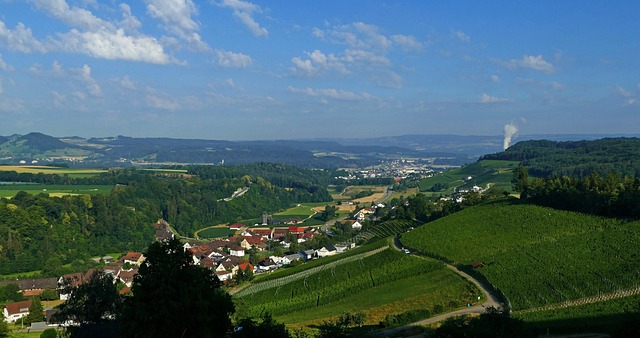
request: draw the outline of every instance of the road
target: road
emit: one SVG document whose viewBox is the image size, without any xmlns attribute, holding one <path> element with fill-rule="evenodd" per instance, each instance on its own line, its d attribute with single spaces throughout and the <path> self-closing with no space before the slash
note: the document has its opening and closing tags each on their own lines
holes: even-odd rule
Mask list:
<svg viewBox="0 0 640 338">
<path fill-rule="evenodd" d="M 502 308 L 502 304 L 498 300 L 496 296 L 489 290 L 468 274 L 459 270 L 450 264 L 446 264 L 447 267 L 469 281 L 473 283 L 482 291 L 485 296 L 486 300 L 484 303 L 461 309 L 429 318 L 403 326 L 379 332 L 374 335 L 377 336 L 390 336 L 414 326 L 421 326 L 436 323 L 456 316 L 474 314 L 481 314 L 489 307 Z M 401 244 L 396 236 L 394 239 L 394 249 L 401 250 Z"/>
</svg>

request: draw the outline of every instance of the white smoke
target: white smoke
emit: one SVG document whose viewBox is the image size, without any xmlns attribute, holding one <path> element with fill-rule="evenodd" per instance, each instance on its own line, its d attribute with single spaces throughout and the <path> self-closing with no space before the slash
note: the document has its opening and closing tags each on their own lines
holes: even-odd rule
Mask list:
<svg viewBox="0 0 640 338">
<path fill-rule="evenodd" d="M 513 123 L 509 123 L 504 126 L 504 135 L 503 146 L 503 150 L 505 150 L 510 146 L 513 136 L 514 138 L 517 134 L 518 130 L 517 126 Z"/>
</svg>

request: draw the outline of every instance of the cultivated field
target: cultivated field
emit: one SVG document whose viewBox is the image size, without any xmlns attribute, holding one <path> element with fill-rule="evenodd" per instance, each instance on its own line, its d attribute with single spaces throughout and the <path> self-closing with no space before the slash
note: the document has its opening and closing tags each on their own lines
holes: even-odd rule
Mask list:
<svg viewBox="0 0 640 338">
<path fill-rule="evenodd" d="M 29 173 L 36 174 L 40 173 L 47 174 L 69 175 L 69 177 L 90 177 L 95 176 L 102 173 L 107 172 L 107 170 L 99 169 L 66 168 L 59 167 L 40 166 L 0 166 L 0 171 L 14 171 L 20 173 Z"/>
<path fill-rule="evenodd" d="M 287 324 L 306 325 L 316 324 L 325 319 L 333 318 L 345 312 L 363 311 L 367 316 L 367 324 L 376 324 L 388 314 L 397 314 L 416 309 L 424 310 L 430 314 L 449 311 L 451 309 L 465 306 L 482 294 L 473 285 L 448 269 L 440 262 L 430 259 L 424 259 L 408 255 L 389 248 L 365 257 L 347 258 L 346 262 L 335 261 L 315 270 L 300 271 L 300 277 L 294 274 L 278 279 L 271 279 L 255 285 L 260 291 L 245 290 L 236 297 L 250 315 L 258 315 L 263 311 L 269 311 L 279 320 Z"/>
<path fill-rule="evenodd" d="M 65 195 L 81 195 L 86 194 L 90 195 L 103 194 L 109 194 L 114 186 L 108 185 L 58 185 L 36 184 L 0 184 L 0 197 L 9 198 L 14 197 L 20 190 L 34 195 L 42 193 L 49 194 L 50 196 L 59 197 Z"/>
<path fill-rule="evenodd" d="M 489 281 L 503 292 L 510 301 L 514 310 L 520 310 L 565 302 L 590 296 L 638 287 L 640 282 L 640 257 L 637 244 L 640 240 L 640 222 L 625 222 L 535 206 L 520 204 L 514 200 L 509 201 L 503 200 L 470 208 L 428 224 L 402 235 L 401 240 L 404 245 L 423 253 L 448 260 L 455 264 L 468 265 L 476 261 L 485 264 L 478 271 L 487 277 Z"/>
</svg>

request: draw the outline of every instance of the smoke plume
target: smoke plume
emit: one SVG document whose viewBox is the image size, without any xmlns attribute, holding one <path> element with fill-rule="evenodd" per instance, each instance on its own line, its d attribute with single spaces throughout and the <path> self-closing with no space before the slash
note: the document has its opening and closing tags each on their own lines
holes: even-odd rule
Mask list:
<svg viewBox="0 0 640 338">
<path fill-rule="evenodd" d="M 510 146 L 513 136 L 514 138 L 517 134 L 518 130 L 517 126 L 513 123 L 509 123 L 504 126 L 504 135 L 503 146 L 503 150 L 505 150 Z"/>
</svg>

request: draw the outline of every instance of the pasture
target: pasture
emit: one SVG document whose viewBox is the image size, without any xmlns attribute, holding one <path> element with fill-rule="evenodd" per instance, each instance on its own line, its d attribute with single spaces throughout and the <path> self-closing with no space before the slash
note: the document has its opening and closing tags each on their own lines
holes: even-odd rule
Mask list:
<svg viewBox="0 0 640 338">
<path fill-rule="evenodd" d="M 458 265 L 467 266 L 476 261 L 484 263 L 484 267 L 476 270 L 482 274 L 510 300 L 514 311 L 544 306 L 611 292 L 637 287 L 640 279 L 640 257 L 637 253 L 637 244 L 640 240 L 640 222 L 626 222 L 530 205 L 522 204 L 514 199 L 497 201 L 465 209 L 457 213 L 424 225 L 408 233 L 403 234 L 401 238 L 403 245 L 430 256 L 442 258 Z"/>
</svg>

